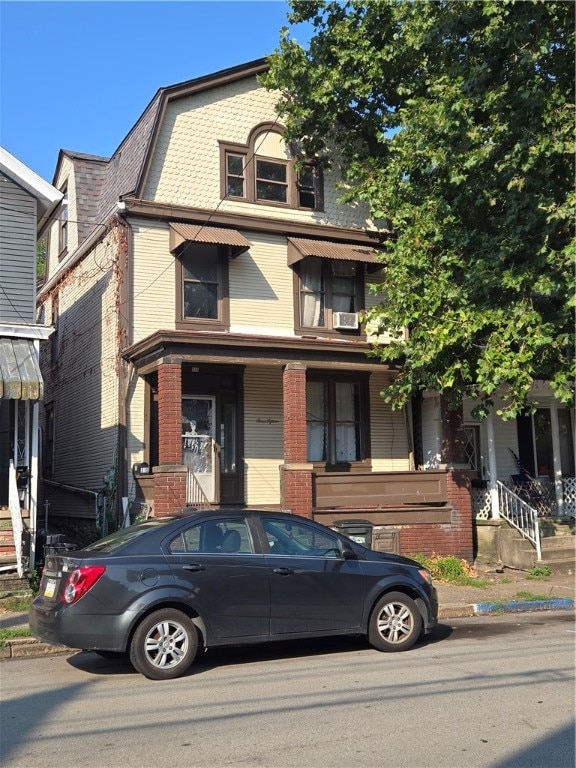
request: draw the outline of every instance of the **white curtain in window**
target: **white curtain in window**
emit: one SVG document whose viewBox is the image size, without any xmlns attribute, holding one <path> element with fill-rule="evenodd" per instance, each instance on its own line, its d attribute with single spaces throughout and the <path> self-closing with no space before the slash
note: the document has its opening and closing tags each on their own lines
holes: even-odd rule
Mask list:
<svg viewBox="0 0 576 768">
<path fill-rule="evenodd" d="M 300 278 L 302 287 L 301 298 L 302 325 L 308 327 L 318 326 L 323 318 L 322 293 L 322 265 L 320 260 L 307 258 L 302 261 L 300 267 Z"/>
<path fill-rule="evenodd" d="M 355 385 L 351 383 L 337 383 L 335 388 L 336 394 L 336 461 L 355 461 L 357 457 L 356 430 L 355 393 Z"/>
</svg>

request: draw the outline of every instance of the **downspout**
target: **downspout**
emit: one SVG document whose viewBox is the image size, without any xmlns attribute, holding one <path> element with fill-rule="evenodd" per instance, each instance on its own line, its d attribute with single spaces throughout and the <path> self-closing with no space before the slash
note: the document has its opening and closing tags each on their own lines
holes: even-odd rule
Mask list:
<svg viewBox="0 0 576 768">
<path fill-rule="evenodd" d="M 122 351 L 131 345 L 133 336 L 132 273 L 133 245 L 133 231 L 125 216 L 125 204 L 120 202 L 118 206 L 123 214 L 121 221 L 122 231 L 126 237 L 121 240 L 117 271 L 119 309 L 118 307 L 118 347 L 117 351 L 119 384 L 118 389 L 118 456 L 117 479 L 117 513 L 122 514 L 122 498 L 128 496 L 128 396 L 130 381 L 129 371 L 130 365 L 122 356 Z"/>
</svg>

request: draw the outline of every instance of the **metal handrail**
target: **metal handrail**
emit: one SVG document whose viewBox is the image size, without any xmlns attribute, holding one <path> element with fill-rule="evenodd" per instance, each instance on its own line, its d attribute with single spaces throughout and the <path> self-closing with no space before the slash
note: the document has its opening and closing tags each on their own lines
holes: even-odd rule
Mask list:
<svg viewBox="0 0 576 768">
<path fill-rule="evenodd" d="M 501 481 L 497 481 L 499 506 L 499 512 L 500 516 L 508 521 L 512 526 L 518 530 L 523 537 L 531 542 L 535 546 L 538 561 L 542 560 L 538 512 L 534 508 L 506 486 Z"/>
</svg>

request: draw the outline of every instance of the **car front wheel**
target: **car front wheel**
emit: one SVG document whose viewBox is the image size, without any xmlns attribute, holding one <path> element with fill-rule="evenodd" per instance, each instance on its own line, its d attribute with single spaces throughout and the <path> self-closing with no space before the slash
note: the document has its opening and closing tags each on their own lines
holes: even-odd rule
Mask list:
<svg viewBox="0 0 576 768">
<path fill-rule="evenodd" d="M 374 607 L 370 619 L 368 631 L 368 638 L 371 645 L 375 648 L 382 651 L 404 651 L 413 646 L 420 636 L 422 627 L 422 619 L 417 606 L 411 598 L 400 592 L 392 592 L 383 596 Z"/>
<path fill-rule="evenodd" d="M 181 611 L 166 608 L 155 612 L 146 617 L 138 626 L 133 636 L 130 648 L 130 660 L 135 669 L 149 679 L 158 680 L 174 679 L 184 674 L 194 659 L 198 646 L 198 636 L 195 626 L 188 616 Z"/>
</svg>

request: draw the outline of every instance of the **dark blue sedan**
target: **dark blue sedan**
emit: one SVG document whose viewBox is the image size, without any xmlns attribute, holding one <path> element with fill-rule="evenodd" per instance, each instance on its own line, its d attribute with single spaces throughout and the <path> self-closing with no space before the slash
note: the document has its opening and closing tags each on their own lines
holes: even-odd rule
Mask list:
<svg viewBox="0 0 576 768">
<path fill-rule="evenodd" d="M 128 656 L 133 666 L 149 679 L 170 679 L 182 675 L 192 663 L 200 645 L 208 647 L 330 635 L 365 634 L 374 648 L 384 651 L 405 651 L 432 629 L 437 620 L 437 596 L 429 572 L 416 562 L 396 555 L 372 551 L 337 532 L 311 520 L 281 512 L 212 510 L 193 511 L 184 515 L 152 519 L 121 530 L 81 550 L 46 556 L 39 594 L 30 608 L 30 627 L 33 635 L 45 642 L 94 651 L 105 657 Z"/>
</svg>

